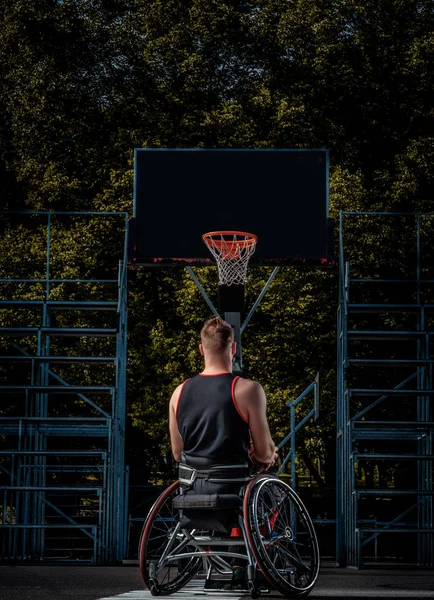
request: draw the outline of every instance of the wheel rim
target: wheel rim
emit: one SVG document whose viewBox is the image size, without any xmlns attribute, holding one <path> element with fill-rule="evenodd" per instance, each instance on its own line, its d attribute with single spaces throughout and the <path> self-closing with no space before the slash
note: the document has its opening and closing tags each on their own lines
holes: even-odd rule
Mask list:
<svg viewBox="0 0 434 600">
<path fill-rule="evenodd" d="M 179 528 L 178 521 L 178 511 L 173 509 L 172 504 L 173 498 L 178 494 L 179 482 L 175 482 L 160 495 L 147 517 L 144 525 L 139 548 L 139 561 L 142 578 L 149 590 L 156 582 L 158 591 L 165 593 L 171 593 L 176 591 L 190 580 L 199 570 L 202 559 L 193 557 L 182 559 L 170 560 L 170 555 L 180 548 L 180 552 L 193 552 L 197 549 L 193 546 L 188 544 L 186 536 Z"/>
<path fill-rule="evenodd" d="M 274 587 L 283 593 L 305 594 L 312 589 L 318 575 L 319 567 L 319 550 L 313 524 L 302 502 L 289 486 L 278 478 L 263 477 L 250 483 L 246 494 L 245 511 L 245 519 L 248 524 L 248 537 L 255 557 L 264 575 Z"/>
</svg>

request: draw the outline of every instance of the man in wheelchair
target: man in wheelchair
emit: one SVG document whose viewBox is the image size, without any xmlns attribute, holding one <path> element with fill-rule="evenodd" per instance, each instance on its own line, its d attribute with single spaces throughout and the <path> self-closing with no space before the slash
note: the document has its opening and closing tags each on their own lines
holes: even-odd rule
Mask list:
<svg viewBox="0 0 434 600">
<path fill-rule="evenodd" d="M 288 484 L 267 471 L 277 460 L 277 449 L 271 437 L 266 416 L 266 399 L 263 387 L 256 382 L 232 374 L 232 359 L 236 349 L 232 327 L 220 318 L 213 318 L 205 323 L 201 331 L 200 353 L 204 356 L 205 367 L 201 373 L 178 386 L 173 393 L 169 405 L 169 428 L 173 456 L 179 464 L 179 479 L 163 492 L 150 511 L 144 525 L 139 548 L 139 562 L 143 580 L 153 595 L 170 594 L 182 588 L 199 571 L 202 564 L 207 567 L 207 583 L 213 570 L 229 577 L 228 584 L 230 589 L 248 588 L 253 599 L 260 595 L 258 581 L 261 577 L 284 595 L 301 596 L 309 593 L 317 578 L 319 566 L 319 551 L 312 522 L 301 501 Z M 252 477 L 253 466 L 262 474 Z"/>
<path fill-rule="evenodd" d="M 205 367 L 200 374 L 177 387 L 170 400 L 169 425 L 173 456 L 180 463 L 179 476 L 186 498 L 191 495 L 200 496 L 205 503 L 205 495 L 212 511 L 202 511 L 184 510 L 183 525 L 227 533 L 230 526 L 231 513 L 228 509 L 236 500 L 230 497 L 239 493 L 240 488 L 250 475 L 252 463 L 260 464 L 264 470 L 273 465 L 277 457 L 277 449 L 271 437 L 266 415 L 266 396 L 260 383 L 232 375 L 232 362 L 236 349 L 233 328 L 221 318 L 213 318 L 205 323 L 201 331 L 201 343 L 198 348 L 204 359 Z M 243 585 L 244 580 L 244 565 L 234 563 L 232 587 Z M 218 502 L 222 508 L 218 510 Z"/>
</svg>

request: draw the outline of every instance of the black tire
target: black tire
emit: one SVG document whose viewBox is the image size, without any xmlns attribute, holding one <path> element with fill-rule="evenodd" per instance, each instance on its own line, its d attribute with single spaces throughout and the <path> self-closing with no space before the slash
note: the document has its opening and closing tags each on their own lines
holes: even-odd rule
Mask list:
<svg viewBox="0 0 434 600">
<path fill-rule="evenodd" d="M 154 596 L 171 594 L 180 589 L 189 582 L 199 570 L 202 563 L 200 557 L 192 557 L 166 562 L 160 565 L 159 561 L 179 520 L 178 511 L 173 509 L 172 504 L 173 498 L 179 493 L 179 481 L 175 481 L 158 498 L 151 509 L 144 523 L 139 545 L 139 565 L 142 578 L 146 586 Z M 173 540 L 173 544 L 179 545 L 186 540 L 185 535 L 179 530 L 176 536 Z M 182 552 L 194 552 L 195 548 L 189 544 L 182 548 Z"/>
<path fill-rule="evenodd" d="M 259 587 L 254 584 L 248 586 L 249 590 L 250 599 L 255 600 L 259 599 L 261 595 L 261 591 Z"/>
<path fill-rule="evenodd" d="M 320 565 L 319 548 L 313 524 L 307 511 L 298 495 L 284 482 L 276 477 L 265 474 L 259 476 L 249 483 L 244 498 L 244 515 L 247 537 L 258 566 L 269 583 L 285 597 L 298 597 L 307 596 L 313 588 L 317 579 Z"/>
</svg>

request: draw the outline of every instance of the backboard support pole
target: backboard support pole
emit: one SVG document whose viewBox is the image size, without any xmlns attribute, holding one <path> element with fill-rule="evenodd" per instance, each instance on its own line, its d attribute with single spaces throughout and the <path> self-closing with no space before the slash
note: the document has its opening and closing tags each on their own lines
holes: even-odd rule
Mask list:
<svg viewBox="0 0 434 600">
<path fill-rule="evenodd" d="M 241 314 L 238 312 L 224 312 L 224 320 L 232 326 L 234 330 L 234 340 L 237 344 L 236 348 L 236 352 L 234 356 L 233 363 L 233 373 L 236 375 L 241 375 L 243 372 L 242 354 L 241 337 Z"/>
<path fill-rule="evenodd" d="M 214 316 L 219 317 L 219 313 L 212 302 L 199 280 L 193 270 L 190 266 L 185 267 L 192 278 L 205 300 Z"/>
<path fill-rule="evenodd" d="M 275 267 L 272 272 L 247 316 L 241 326 L 241 312 L 224 312 L 224 320 L 230 324 L 234 330 L 234 340 L 237 344 L 236 353 L 234 357 L 233 368 L 233 373 L 241 375 L 244 371 L 244 367 L 242 357 L 242 349 L 241 336 L 252 317 L 281 267 Z M 206 292 L 193 270 L 189 265 L 186 269 L 201 293 L 211 311 L 215 317 L 221 316 Z"/>
<path fill-rule="evenodd" d="M 240 333 L 242 333 L 253 315 L 262 300 L 270 285 L 274 279 L 281 267 L 275 267 L 268 280 L 264 286 L 257 299 L 252 307 L 243 324 L 241 328 Z"/>
</svg>

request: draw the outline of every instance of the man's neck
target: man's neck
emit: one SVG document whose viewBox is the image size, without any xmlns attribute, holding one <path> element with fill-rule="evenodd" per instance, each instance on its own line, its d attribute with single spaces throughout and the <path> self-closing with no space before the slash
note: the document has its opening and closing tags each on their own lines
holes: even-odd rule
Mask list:
<svg viewBox="0 0 434 600">
<path fill-rule="evenodd" d="M 232 373 L 232 360 L 213 359 L 205 360 L 205 367 L 201 373 L 206 374 L 228 373 Z"/>
</svg>

